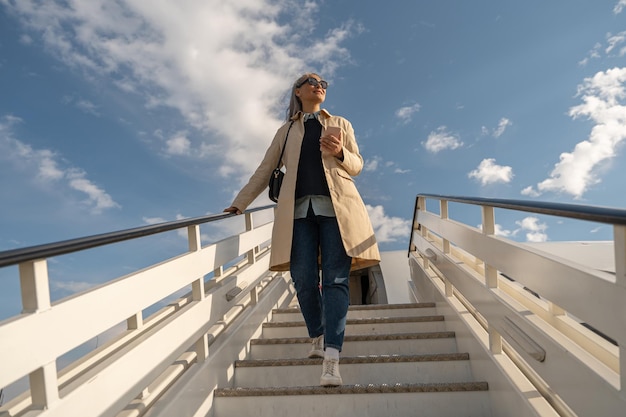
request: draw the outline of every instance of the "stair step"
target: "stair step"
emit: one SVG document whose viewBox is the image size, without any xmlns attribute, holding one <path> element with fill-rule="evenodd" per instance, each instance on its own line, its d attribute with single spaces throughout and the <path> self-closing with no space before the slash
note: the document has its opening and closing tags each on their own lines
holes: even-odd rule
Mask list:
<svg viewBox="0 0 626 417">
<path fill-rule="evenodd" d="M 427 316 L 414 316 L 361 318 L 349 319 L 346 322 L 346 334 L 373 334 L 404 333 L 420 331 L 423 332 L 433 332 L 445 330 L 444 317 L 440 315 L 433 316 L 429 315 Z M 308 337 L 308 332 L 304 321 L 291 321 L 287 322 L 274 322 L 264 323 L 262 336 L 265 338 Z"/>
<path fill-rule="evenodd" d="M 348 311 L 348 319 L 366 318 L 374 316 L 381 317 L 415 316 L 428 315 L 437 315 L 435 303 L 411 303 L 409 304 L 386 304 L 364 305 L 350 305 Z M 273 309 L 272 322 L 297 321 L 302 321 L 303 319 L 299 308 L 295 307 L 293 308 Z"/>
<path fill-rule="evenodd" d="M 234 416 L 243 417 L 283 417 L 298 415 L 347 416 L 372 417 L 376 416 L 401 417 L 409 415 L 419 415 L 423 417 L 449 417 L 453 416 L 482 417 L 490 414 L 487 382 L 453 382 L 455 383 L 403 384 L 386 385 L 382 384 L 352 385 L 330 388 L 315 386 L 263 388 L 224 388 L 215 390 L 214 406 L 216 417 Z"/>
<path fill-rule="evenodd" d="M 469 363 L 469 353 L 451 353 L 447 354 L 413 355 L 386 355 L 347 357 L 340 357 L 340 371 L 345 384 L 364 384 L 429 383 L 449 381 L 462 382 L 469 382 L 473 380 Z M 321 373 L 322 359 L 270 359 L 268 360 L 242 360 L 235 363 L 236 368 L 234 382 L 234 386 L 246 388 L 264 386 L 299 386 L 314 385 L 318 383 Z"/>
<path fill-rule="evenodd" d="M 457 348 L 454 332 L 425 332 L 421 333 L 410 333 L 375 335 L 345 335 L 342 352 L 342 356 L 396 355 L 410 355 L 444 353 L 457 353 Z M 298 337 L 294 338 L 256 339 L 250 340 L 250 359 L 306 358 L 311 348 L 311 339 L 307 337 Z"/>
</svg>

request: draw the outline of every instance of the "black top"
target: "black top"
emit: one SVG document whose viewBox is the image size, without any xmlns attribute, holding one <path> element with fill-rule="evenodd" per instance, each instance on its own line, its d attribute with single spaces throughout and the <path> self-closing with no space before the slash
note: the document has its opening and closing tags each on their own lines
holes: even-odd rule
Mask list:
<svg viewBox="0 0 626 417">
<path fill-rule="evenodd" d="M 322 127 L 319 121 L 313 118 L 308 120 L 304 123 L 305 131 L 300 154 L 297 177 L 295 199 L 308 195 L 319 195 L 330 196 L 330 194 L 323 167 L 319 141 L 322 133 Z"/>
</svg>

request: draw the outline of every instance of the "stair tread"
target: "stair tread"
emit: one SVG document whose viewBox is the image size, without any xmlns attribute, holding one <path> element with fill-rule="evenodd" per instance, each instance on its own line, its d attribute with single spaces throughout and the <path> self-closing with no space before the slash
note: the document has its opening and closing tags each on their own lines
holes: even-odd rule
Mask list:
<svg viewBox="0 0 626 417">
<path fill-rule="evenodd" d="M 422 322 L 440 322 L 444 321 L 444 316 L 440 315 L 432 315 L 430 316 L 417 316 L 395 317 L 385 317 L 359 318 L 347 319 L 346 325 L 371 324 L 407 323 Z M 305 321 L 292 321 L 290 322 L 271 322 L 263 323 L 263 328 L 299 327 L 305 326 Z"/>
<path fill-rule="evenodd" d="M 456 361 L 469 360 L 469 353 L 440 353 L 438 354 L 406 355 L 372 355 L 364 356 L 340 357 L 340 364 L 361 364 L 384 363 L 417 362 L 446 361 Z M 323 359 L 319 358 L 283 358 L 279 359 L 238 360 L 235 364 L 236 367 L 259 367 L 313 365 L 318 365 L 322 363 Z"/>
<path fill-rule="evenodd" d="M 269 387 L 243 388 L 239 387 L 231 388 L 220 388 L 215 390 L 215 397 L 239 397 L 262 396 L 308 395 L 346 394 L 401 393 L 440 392 L 481 391 L 488 391 L 488 383 L 483 381 L 477 381 L 475 382 L 457 382 L 435 383 L 405 384 L 401 383 L 397 384 L 392 384 L 344 385 L 337 387 L 308 386 L 296 387 Z"/>
<path fill-rule="evenodd" d="M 370 334 L 356 335 L 346 335 L 343 342 L 364 341 L 379 341 L 400 340 L 423 339 L 430 339 L 451 338 L 455 338 L 455 332 L 451 331 L 445 331 L 441 332 L 428 332 L 410 333 L 388 334 L 368 335 Z M 253 345 L 291 344 L 306 343 L 310 343 L 311 339 L 307 337 L 295 337 L 291 338 L 275 338 L 253 339 L 249 342 Z"/>
<path fill-rule="evenodd" d="M 436 307 L 436 303 L 405 303 L 403 304 L 380 304 L 358 305 L 350 305 L 348 309 L 353 311 L 362 310 L 380 310 L 403 309 L 426 308 L 432 308 Z M 273 313 L 287 313 L 300 312 L 299 307 L 291 307 L 287 308 L 275 309 L 274 308 Z"/>
</svg>

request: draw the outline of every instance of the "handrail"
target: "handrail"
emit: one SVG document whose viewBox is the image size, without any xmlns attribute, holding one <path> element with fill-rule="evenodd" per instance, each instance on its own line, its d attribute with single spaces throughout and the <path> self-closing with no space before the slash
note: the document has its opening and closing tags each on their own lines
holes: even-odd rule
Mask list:
<svg viewBox="0 0 626 417">
<path fill-rule="evenodd" d="M 125 241 L 178 229 L 185 227 L 207 223 L 236 215 L 232 213 L 221 213 L 212 215 L 202 216 L 134 228 L 56 242 L 21 248 L 4 251 L 0 252 L 0 267 L 4 267 L 21 263 L 70 253 L 101 246 L 113 243 Z M 274 207 L 276 205 L 266 205 L 268 206 L 257 207 L 246 210 L 243 214 L 259 211 Z"/>
<path fill-rule="evenodd" d="M 467 328 L 459 329 L 460 338 L 480 336 L 482 346 L 500 370 L 505 370 L 504 360 L 511 360 L 511 368 L 524 375 L 560 416 L 591 415 L 600 408 L 613 415 L 623 410 L 626 390 L 625 358 L 626 334 L 623 326 L 626 273 L 626 209 L 556 203 L 428 194 L 417 194 L 409 245 L 409 250 L 414 296 L 434 293 L 438 301 L 445 300 L 449 308 L 456 313 L 455 319 L 466 322 Z M 496 221 L 495 208 L 608 224 L 613 228 L 613 239 L 606 245 L 565 245 L 573 242 L 562 242 L 566 252 L 517 243 L 507 236 L 496 236 Z M 482 210 L 482 220 L 479 224 L 451 218 L 449 202 L 459 203 L 465 211 L 470 204 Z M 580 386 L 594 387 L 593 402 L 580 397 Z M 440 202 L 439 213 L 433 208 L 428 203 Z M 600 257 L 601 263 L 592 262 Z"/>
<path fill-rule="evenodd" d="M 516 200 L 474 197 L 451 196 L 431 194 L 418 194 L 417 198 L 421 197 L 478 205 L 485 205 L 493 207 L 551 215 L 603 223 L 626 225 L 626 210 L 614 208 L 584 205 L 544 202 L 539 202 L 523 200 Z"/>
<path fill-rule="evenodd" d="M 489 198 L 454 196 L 421 193 L 416 196 L 407 256 L 410 256 L 413 239 L 413 231 L 415 226 L 418 204 L 420 198 L 427 198 L 484 206 L 522 211 L 571 218 L 576 219 L 616 225 L 626 225 L 626 210 L 622 209 L 595 206 L 520 200 Z"/>
</svg>

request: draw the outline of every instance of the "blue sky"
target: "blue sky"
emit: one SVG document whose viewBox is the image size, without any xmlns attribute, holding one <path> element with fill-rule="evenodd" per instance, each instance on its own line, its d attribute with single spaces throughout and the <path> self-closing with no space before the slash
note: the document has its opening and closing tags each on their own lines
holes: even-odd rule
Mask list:
<svg viewBox="0 0 626 417">
<path fill-rule="evenodd" d="M 626 149 L 626 0 L 566 0 L 520 2 L 448 0 L 426 2 L 326 1 L 117 0 L 0 0 L 0 251 L 221 211 L 252 173 L 284 116 L 289 85 L 303 72 L 313 69 L 330 82 L 325 107 L 332 113 L 345 116 L 352 121 L 366 166 L 356 182 L 369 209 L 382 250 L 406 249 L 415 196 L 424 193 L 536 200 L 618 207 L 626 207 Z M 100 256 L 64 257 L 51 261 L 52 293 L 57 298 L 146 264 L 171 248 L 185 247 L 184 239 L 173 233 L 167 241 L 157 239 L 122 251 L 114 268 Z M 498 233 L 519 241 L 611 240 L 611 227 L 505 212 L 497 213 Z M 239 227 L 227 224 L 205 230 L 208 241 L 219 239 Z M 478 225 L 481 213 L 458 212 L 452 206 L 451 215 Z M 14 277 L 0 304 L 11 304 L 19 292 Z M 77 265 L 89 262 L 92 267 L 87 273 Z M 269 204 L 264 194 L 255 205 Z M 14 269 L 0 273 L 14 275 Z"/>
</svg>

